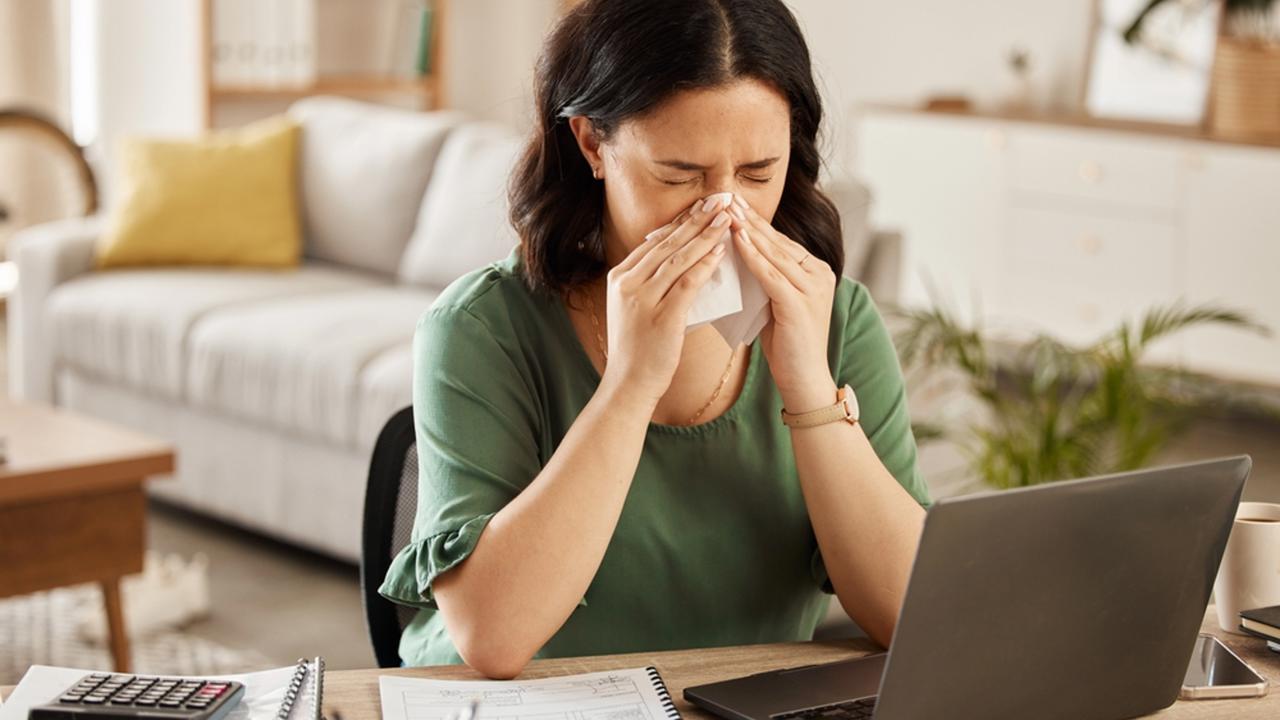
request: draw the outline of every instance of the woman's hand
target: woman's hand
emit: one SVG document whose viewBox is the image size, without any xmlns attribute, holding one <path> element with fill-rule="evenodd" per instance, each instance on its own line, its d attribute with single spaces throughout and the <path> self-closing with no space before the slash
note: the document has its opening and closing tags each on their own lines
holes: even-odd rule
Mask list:
<svg viewBox="0 0 1280 720">
<path fill-rule="evenodd" d="M 609 271 L 607 281 L 607 333 L 608 361 L 601 383 L 616 383 L 656 404 L 668 389 L 680 359 L 685 333 L 687 313 L 697 293 L 710 277 L 724 255 L 724 241 L 728 238 L 731 221 L 722 196 L 709 202 L 700 201 L 667 225 L 646 236 L 646 240 Z"/>
<path fill-rule="evenodd" d="M 743 199 L 735 193 L 731 211 L 734 242 L 746 266 L 761 283 L 770 299 L 772 319 L 761 332 L 764 353 L 787 412 L 798 413 L 815 409 L 835 402 L 835 390 L 827 357 L 829 329 L 837 277 L 827 263 L 809 256 L 805 247 L 778 232 Z"/>
</svg>

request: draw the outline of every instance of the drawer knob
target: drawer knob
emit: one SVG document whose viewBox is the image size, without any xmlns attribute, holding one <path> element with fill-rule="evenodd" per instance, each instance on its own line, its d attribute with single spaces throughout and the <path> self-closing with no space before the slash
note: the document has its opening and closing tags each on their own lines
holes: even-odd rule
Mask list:
<svg viewBox="0 0 1280 720">
<path fill-rule="evenodd" d="M 1081 251 L 1088 255 L 1096 255 L 1100 252 L 1102 244 L 1101 238 L 1094 234 L 1090 233 L 1079 237 L 1077 243 Z"/>
<path fill-rule="evenodd" d="M 1078 170 L 1079 177 L 1084 181 L 1088 183 L 1095 184 L 1102 180 L 1103 174 L 1103 170 L 1102 166 L 1099 162 L 1092 160 L 1085 160 L 1080 163 Z"/>
</svg>

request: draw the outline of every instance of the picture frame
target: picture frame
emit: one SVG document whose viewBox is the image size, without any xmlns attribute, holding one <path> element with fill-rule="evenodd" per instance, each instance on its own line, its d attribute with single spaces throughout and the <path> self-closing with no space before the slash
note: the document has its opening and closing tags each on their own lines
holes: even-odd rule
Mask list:
<svg viewBox="0 0 1280 720">
<path fill-rule="evenodd" d="M 1213 65 L 1223 11 L 1223 0 L 1166 0 L 1144 18 L 1141 32 L 1133 42 L 1126 41 L 1124 35 L 1151 0 L 1094 0 L 1090 26 L 1086 79 L 1081 91 L 1080 110 L 1087 115 L 1100 118 L 1158 123 L 1204 128 L 1206 124 Z"/>
</svg>

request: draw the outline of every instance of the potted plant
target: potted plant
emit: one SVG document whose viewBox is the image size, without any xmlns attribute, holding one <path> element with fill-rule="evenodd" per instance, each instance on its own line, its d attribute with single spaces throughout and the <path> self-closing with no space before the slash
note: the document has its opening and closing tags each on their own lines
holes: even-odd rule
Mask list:
<svg viewBox="0 0 1280 720">
<path fill-rule="evenodd" d="M 1223 325 L 1267 334 L 1267 330 L 1240 313 L 1222 307 L 1175 304 L 1150 310 L 1136 323 L 1126 322 L 1086 347 L 1072 347 L 1045 334 L 1004 353 L 978 329 L 963 326 L 946 309 L 894 310 L 889 314 L 902 323 L 894 338 L 905 370 L 913 373 L 921 369 L 957 371 L 967 393 L 987 409 L 989 417 L 953 430 L 922 423 L 913 427 L 921 442 L 940 437 L 954 437 L 966 454 L 971 472 L 991 486 L 1002 489 L 1141 468 L 1197 416 L 1258 404 L 1243 393 L 1229 390 L 1220 382 L 1183 369 L 1143 364 L 1144 352 L 1154 343 L 1193 326 Z"/>
</svg>

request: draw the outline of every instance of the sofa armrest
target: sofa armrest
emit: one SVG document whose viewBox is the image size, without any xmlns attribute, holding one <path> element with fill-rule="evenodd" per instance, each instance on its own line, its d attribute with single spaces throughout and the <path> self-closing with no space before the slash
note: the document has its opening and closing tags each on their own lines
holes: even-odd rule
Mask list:
<svg viewBox="0 0 1280 720">
<path fill-rule="evenodd" d="M 878 304 L 890 304 L 899 301 L 903 238 L 899 231 L 875 231 L 864 267 L 859 279 L 864 283 Z"/>
<path fill-rule="evenodd" d="M 46 317 L 48 296 L 57 286 L 92 269 L 94 265 L 94 245 L 102 229 L 102 217 L 92 216 L 53 222 L 26 228 L 16 233 L 8 242 L 7 253 L 17 266 L 18 280 L 16 288 L 7 301 L 9 394 L 12 398 L 52 404 L 54 398 L 52 338 Z"/>
</svg>

